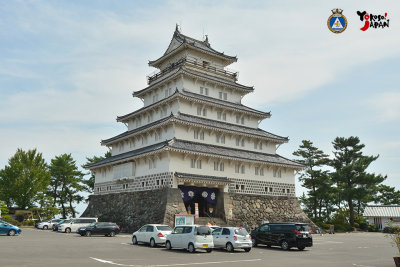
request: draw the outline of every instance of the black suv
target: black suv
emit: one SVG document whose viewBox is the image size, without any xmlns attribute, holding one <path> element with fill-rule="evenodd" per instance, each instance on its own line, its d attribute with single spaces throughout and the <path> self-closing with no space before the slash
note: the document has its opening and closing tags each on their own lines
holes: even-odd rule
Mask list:
<svg viewBox="0 0 400 267">
<path fill-rule="evenodd" d="M 287 250 L 292 247 L 296 247 L 300 250 L 304 250 L 305 247 L 311 247 L 313 244 L 312 237 L 308 224 L 302 223 L 266 223 L 251 231 L 251 236 L 253 244 L 253 248 L 259 244 L 264 244 L 268 247 L 275 246 L 280 246 L 283 250 Z"/>
<path fill-rule="evenodd" d="M 86 236 L 85 235 L 89 237 L 93 235 L 102 235 L 109 236 L 113 237 L 114 236 L 120 232 L 120 228 L 116 223 L 106 222 L 94 222 L 87 226 L 79 228 L 76 232 L 82 236 Z"/>
</svg>

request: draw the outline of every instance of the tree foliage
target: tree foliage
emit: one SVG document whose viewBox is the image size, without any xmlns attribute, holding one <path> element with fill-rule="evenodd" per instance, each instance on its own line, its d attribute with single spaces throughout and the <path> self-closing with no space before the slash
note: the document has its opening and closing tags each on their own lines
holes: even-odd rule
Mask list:
<svg viewBox="0 0 400 267">
<path fill-rule="evenodd" d="M 41 153 L 37 153 L 36 149 L 25 151 L 18 149 L 16 153 L 9 159 L 8 163 L 3 170 L 0 171 L 0 197 L 6 204 L 9 207 L 16 205 L 21 208 L 29 208 L 33 207 L 35 198 L 37 194 L 45 189 L 49 183 L 50 176 L 49 174 L 48 167 L 43 158 Z"/>
<path fill-rule="evenodd" d="M 80 203 L 84 199 L 80 192 L 88 190 L 86 186 L 85 187 L 83 176 L 85 175 L 80 171 L 79 171 L 77 166 L 71 155 L 72 154 L 64 154 L 57 156 L 51 160 L 50 168 L 51 176 L 51 183 L 50 187 L 54 202 L 61 206 L 61 214 L 65 219 L 70 213 L 74 218 L 76 215 L 75 207 L 72 205 L 75 203 Z"/>
<path fill-rule="evenodd" d="M 332 184 L 327 171 L 323 171 L 321 168 L 329 162 L 328 155 L 324 154 L 323 151 L 314 146 L 312 142 L 308 140 L 303 140 L 298 150 L 292 154 L 301 158 L 297 160 L 305 165 L 305 169 L 301 173 L 299 180 L 303 183 L 303 187 L 308 188 L 308 198 L 306 202 L 304 199 L 303 203 L 311 213 L 312 217 L 315 219 L 322 216 L 323 211 L 327 205 L 326 205 L 329 200 L 330 196 L 329 192 Z"/>
<path fill-rule="evenodd" d="M 335 169 L 332 175 L 333 180 L 342 194 L 344 199 L 347 203 L 349 211 L 349 222 L 352 227 L 354 227 L 354 214 L 355 206 L 358 207 L 358 213 L 360 213 L 362 204 L 365 204 L 373 200 L 371 193 L 372 194 L 377 191 L 377 186 L 387 178 L 373 173 L 368 173 L 367 169 L 372 162 L 376 160 L 379 156 L 367 156 L 363 154 L 362 150 L 366 145 L 361 144 L 359 138 L 351 136 L 350 138 L 338 137 L 333 141 L 334 152 L 333 150 L 334 157 L 331 161 L 331 166 Z"/>
<path fill-rule="evenodd" d="M 400 190 L 396 190 L 395 187 L 392 187 L 385 185 L 382 184 L 378 186 L 378 194 L 374 197 L 374 201 L 375 203 L 379 203 L 385 205 L 399 205 L 400 203 Z"/>
</svg>

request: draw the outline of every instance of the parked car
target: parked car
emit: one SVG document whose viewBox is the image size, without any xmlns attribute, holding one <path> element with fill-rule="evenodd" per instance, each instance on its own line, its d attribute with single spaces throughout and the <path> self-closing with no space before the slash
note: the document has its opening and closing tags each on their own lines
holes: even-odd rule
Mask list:
<svg viewBox="0 0 400 267">
<path fill-rule="evenodd" d="M 58 231 L 58 226 L 63 223 L 68 221 L 71 219 L 61 219 L 61 221 L 57 223 L 54 223 L 52 226 L 52 230 L 54 231 Z"/>
<path fill-rule="evenodd" d="M 56 223 L 60 222 L 63 219 L 51 219 L 53 220 L 43 221 L 38 223 L 37 226 L 38 229 L 44 229 L 42 230 L 52 229 L 53 224 Z"/>
<path fill-rule="evenodd" d="M 251 237 L 245 228 L 229 227 L 220 227 L 222 228 L 215 229 L 212 233 L 213 240 L 214 244 L 214 248 L 225 248 L 228 252 L 232 252 L 236 249 L 243 249 L 247 252 L 251 251 L 252 245 Z"/>
<path fill-rule="evenodd" d="M 253 246 L 257 246 L 259 244 L 264 244 L 268 247 L 275 246 L 280 246 L 283 250 L 287 250 L 292 247 L 296 247 L 300 250 L 304 250 L 305 247 L 311 247 L 313 244 L 312 236 L 308 224 L 302 223 L 266 223 L 251 231 L 251 234 Z"/>
<path fill-rule="evenodd" d="M 20 228 L 9 223 L 4 221 L 0 220 L 0 234 L 5 234 L 11 236 L 17 235 L 22 233 L 20 232 L 22 232 Z"/>
<path fill-rule="evenodd" d="M 167 235 L 171 234 L 172 230 L 168 225 L 153 224 L 149 224 L 143 226 L 137 231 L 132 234 L 132 243 L 134 244 L 143 243 L 147 243 L 151 246 L 149 247 L 154 247 L 158 244 L 165 244 Z"/>
<path fill-rule="evenodd" d="M 88 225 L 94 222 L 98 222 L 98 218 L 74 218 L 72 219 L 71 219 L 62 223 L 63 224 L 58 225 L 58 232 L 63 232 L 68 233 L 73 232 L 77 232 L 77 230 L 81 227 L 87 226 Z"/>
<path fill-rule="evenodd" d="M 167 235 L 166 244 L 166 248 L 169 250 L 173 248 L 179 248 L 186 249 L 192 253 L 196 251 L 196 249 L 203 249 L 207 251 L 207 252 L 211 252 L 214 245 L 210 227 L 206 226 L 192 225 L 185 225 L 183 226 L 176 226 L 171 234 Z"/>
<path fill-rule="evenodd" d="M 120 228 L 116 223 L 108 222 L 95 222 L 88 225 L 89 226 L 80 227 L 76 232 L 82 236 L 86 236 L 89 237 L 93 235 L 103 235 L 113 237 L 120 232 Z"/>
</svg>

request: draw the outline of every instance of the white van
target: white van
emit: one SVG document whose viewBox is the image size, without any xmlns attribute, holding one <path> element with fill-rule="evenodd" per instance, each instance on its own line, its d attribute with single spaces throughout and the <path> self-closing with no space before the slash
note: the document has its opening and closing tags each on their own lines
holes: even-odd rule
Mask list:
<svg viewBox="0 0 400 267">
<path fill-rule="evenodd" d="M 187 249 L 187 250 L 192 253 L 196 251 L 196 249 L 204 249 L 208 252 L 211 252 L 214 245 L 210 227 L 206 226 L 192 225 L 183 225 L 181 226 L 176 226 L 171 234 L 167 235 L 166 244 L 166 249 L 179 248 Z"/>
<path fill-rule="evenodd" d="M 87 226 L 88 225 L 94 222 L 98 222 L 98 218 L 73 218 L 64 222 L 58 226 L 58 232 L 63 232 L 68 233 L 73 232 L 77 232 L 77 230 L 81 227 Z"/>
</svg>

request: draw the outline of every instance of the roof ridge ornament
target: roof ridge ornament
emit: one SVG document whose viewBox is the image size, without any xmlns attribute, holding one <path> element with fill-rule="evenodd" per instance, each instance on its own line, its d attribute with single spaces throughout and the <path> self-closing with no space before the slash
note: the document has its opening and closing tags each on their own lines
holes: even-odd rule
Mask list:
<svg viewBox="0 0 400 267">
<path fill-rule="evenodd" d="M 179 26 L 177 22 L 176 25 L 175 31 L 176 33 L 180 33 Z"/>
</svg>

